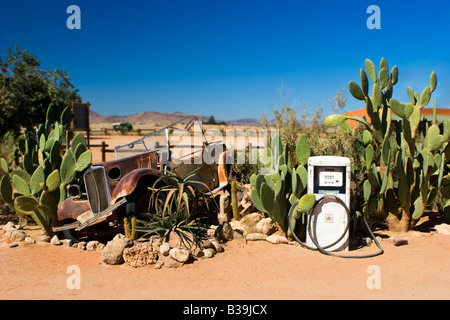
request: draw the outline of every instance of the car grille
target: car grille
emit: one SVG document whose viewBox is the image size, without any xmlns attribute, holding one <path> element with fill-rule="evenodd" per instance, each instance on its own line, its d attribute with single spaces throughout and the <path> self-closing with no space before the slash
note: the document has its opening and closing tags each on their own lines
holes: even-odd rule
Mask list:
<svg viewBox="0 0 450 320">
<path fill-rule="evenodd" d="M 108 185 L 105 171 L 104 167 L 98 166 L 89 168 L 84 175 L 84 180 L 87 194 L 90 206 L 93 213 L 95 214 L 107 209 L 110 204 L 110 190 Z"/>
</svg>

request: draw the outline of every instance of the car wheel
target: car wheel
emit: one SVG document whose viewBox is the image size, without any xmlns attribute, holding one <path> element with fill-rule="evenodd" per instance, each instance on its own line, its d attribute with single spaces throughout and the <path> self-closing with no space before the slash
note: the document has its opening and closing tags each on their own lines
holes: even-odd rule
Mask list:
<svg viewBox="0 0 450 320">
<path fill-rule="evenodd" d="M 82 240 L 79 239 L 82 238 L 86 235 L 83 235 L 83 233 L 78 231 L 75 231 L 75 229 L 65 229 L 67 230 L 63 230 L 62 233 L 65 239 L 73 240 L 71 241 L 74 243 L 78 243 Z M 74 222 L 76 221 L 71 219 L 67 219 L 63 221 L 63 224 L 69 224 Z"/>
</svg>

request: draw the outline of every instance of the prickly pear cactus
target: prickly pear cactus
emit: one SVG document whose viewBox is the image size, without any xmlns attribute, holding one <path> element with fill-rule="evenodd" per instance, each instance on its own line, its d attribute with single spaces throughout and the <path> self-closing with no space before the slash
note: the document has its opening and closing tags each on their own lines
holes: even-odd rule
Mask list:
<svg viewBox="0 0 450 320">
<path fill-rule="evenodd" d="M 280 226 L 283 231 L 287 232 L 288 227 L 287 216 L 291 206 L 299 200 L 307 199 L 309 195 L 305 195 L 307 187 L 307 172 L 306 168 L 307 160 L 311 153 L 309 144 L 305 136 L 301 135 L 297 141 L 295 153 L 299 164 L 297 167 L 292 167 L 288 158 L 288 152 L 286 148 L 280 153 L 272 153 L 278 158 L 272 160 L 272 163 L 278 163 L 278 167 L 274 167 L 270 174 L 262 175 L 253 175 L 250 180 L 253 187 L 251 191 L 252 202 L 259 211 L 265 213 Z M 302 213 L 306 214 L 308 210 Z"/>
<path fill-rule="evenodd" d="M 86 149 L 86 141 L 80 132 L 75 136 L 65 154 L 61 158 L 61 146 L 68 141 L 68 128 L 71 118 L 70 107 L 65 108 L 58 123 L 54 108 L 51 104 L 47 110 L 46 123 L 39 126 L 37 132 L 28 132 L 19 142 L 19 148 L 23 156 L 23 168 L 9 171 L 5 159 L 0 159 L 3 175 L 0 182 L 0 194 L 4 201 L 14 207 L 21 219 L 21 223 L 26 223 L 25 215 L 30 215 L 38 225 L 48 233 L 52 233 L 51 226 L 56 220 L 57 207 L 67 198 L 66 188 L 76 177 L 80 173 L 90 165 L 92 158 L 92 152 Z M 13 187 L 17 192 L 13 193 Z"/>
<path fill-rule="evenodd" d="M 343 115 L 331 115 L 324 119 L 324 125 L 330 127 L 342 124 L 348 119 L 357 120 L 365 127 L 362 136 L 364 150 L 360 155 L 365 168 L 366 180 L 363 185 L 363 193 L 365 202 L 362 209 L 363 213 L 367 215 L 377 211 L 385 215 L 391 229 L 399 231 L 407 231 L 413 227 L 423 214 L 426 207 L 433 203 L 439 192 L 446 185 L 445 172 L 448 161 L 448 147 L 450 132 L 450 121 L 445 122 L 439 126 L 436 122 L 436 101 L 434 101 L 434 117 L 431 125 L 421 120 L 420 111 L 429 103 L 431 96 L 437 85 L 437 78 L 434 70 L 430 76 L 429 85 L 419 94 L 408 87 L 407 92 L 410 102 L 402 103 L 393 98 L 393 86 L 398 82 L 398 69 L 394 65 L 389 76 L 387 61 L 383 58 L 380 62 L 380 70 L 377 75 L 375 64 L 366 58 L 365 65 L 366 73 L 362 68 L 360 73 L 361 87 L 355 82 L 351 81 L 348 87 L 353 97 L 364 102 L 370 121 L 360 117 L 350 117 Z M 402 119 L 393 125 L 392 114 Z M 422 123 L 423 142 L 419 138 L 419 127 Z M 370 96 L 368 77 L 373 84 Z"/>
</svg>

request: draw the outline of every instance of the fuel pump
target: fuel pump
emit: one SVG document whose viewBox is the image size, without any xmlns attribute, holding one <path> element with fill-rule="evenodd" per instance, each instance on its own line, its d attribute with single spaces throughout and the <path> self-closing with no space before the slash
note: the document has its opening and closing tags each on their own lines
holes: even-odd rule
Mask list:
<svg viewBox="0 0 450 320">
<path fill-rule="evenodd" d="M 312 210 L 308 217 L 308 224 L 312 225 L 307 230 L 306 245 L 316 248 L 315 241 L 323 248 L 327 248 L 328 251 L 348 251 L 349 241 L 349 229 L 348 231 L 349 217 L 347 211 L 350 206 L 350 159 L 342 157 L 328 156 L 320 156 L 308 158 L 308 193 L 314 194 L 318 203 Z M 336 243 L 335 243 L 338 238 L 342 238 Z"/>
<path fill-rule="evenodd" d="M 382 248 L 371 231 L 369 226 L 363 215 L 362 217 L 366 227 L 380 251 L 374 254 L 358 256 L 336 254 L 332 252 L 349 250 L 349 229 L 351 216 L 350 211 L 350 194 L 351 162 L 349 158 L 333 156 L 317 156 L 308 158 L 308 193 L 315 195 L 316 201 L 314 206 L 308 214 L 306 233 L 306 244 L 297 238 L 291 227 L 290 223 L 293 212 L 297 209 L 298 202 L 291 206 L 288 219 L 291 233 L 296 241 L 306 248 L 319 251 L 322 253 L 333 256 L 347 258 L 362 258 L 371 257 L 382 254 L 384 252 Z"/>
</svg>

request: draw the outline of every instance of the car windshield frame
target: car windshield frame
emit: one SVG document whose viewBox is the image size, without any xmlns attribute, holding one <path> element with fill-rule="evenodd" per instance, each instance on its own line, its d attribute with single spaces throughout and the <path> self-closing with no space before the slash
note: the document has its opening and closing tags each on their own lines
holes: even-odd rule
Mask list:
<svg viewBox="0 0 450 320">
<path fill-rule="evenodd" d="M 186 130 L 188 131 L 193 128 L 196 122 L 200 124 L 200 127 L 203 139 L 206 145 L 208 144 L 205 136 L 203 130 L 202 122 L 195 116 L 187 116 L 155 132 L 143 137 L 123 145 L 119 146 L 114 149 L 115 159 L 118 160 L 118 153 L 122 149 L 127 148 L 131 149 L 138 145 L 143 145 L 146 150 L 139 153 L 152 152 L 162 150 L 166 150 L 170 155 L 170 149 L 171 147 L 169 135 L 169 131 L 176 129 L 180 130 Z M 145 140 L 162 133 L 165 132 L 165 137 L 167 145 L 152 149 L 146 146 Z M 182 128 L 175 126 L 183 123 L 188 120 L 186 125 Z"/>
</svg>

